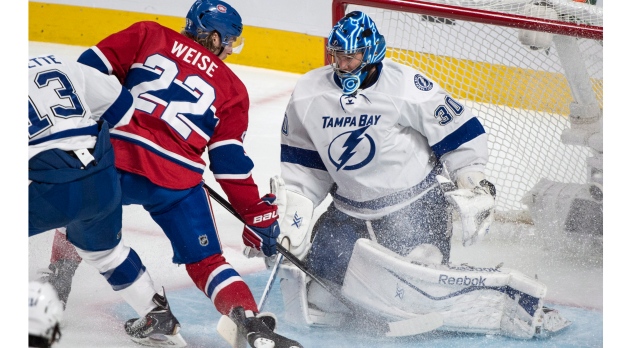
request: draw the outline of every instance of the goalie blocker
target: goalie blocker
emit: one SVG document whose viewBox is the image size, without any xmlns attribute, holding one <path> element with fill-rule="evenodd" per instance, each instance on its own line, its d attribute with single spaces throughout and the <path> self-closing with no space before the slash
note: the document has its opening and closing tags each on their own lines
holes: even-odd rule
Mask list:
<svg viewBox="0 0 620 348">
<path fill-rule="evenodd" d="M 557 311 L 542 306 L 547 286 L 517 271 L 504 268 L 489 268 L 421 263 L 413 256 L 405 258 L 367 239 L 359 239 L 356 243 L 345 277 L 341 293 L 348 299 L 390 320 L 404 320 L 421 314 L 440 313 L 443 317 L 443 324 L 438 330 L 473 333 L 505 335 L 509 337 L 526 339 L 558 332 L 572 323 L 561 317 Z M 286 312 L 285 319 L 311 325 L 342 325 L 347 310 L 337 303 L 333 297 L 307 281 L 302 273 L 296 271 L 294 267 L 283 265 L 280 273 L 282 277 L 281 286 Z M 422 254 L 415 249 L 410 255 Z"/>
</svg>

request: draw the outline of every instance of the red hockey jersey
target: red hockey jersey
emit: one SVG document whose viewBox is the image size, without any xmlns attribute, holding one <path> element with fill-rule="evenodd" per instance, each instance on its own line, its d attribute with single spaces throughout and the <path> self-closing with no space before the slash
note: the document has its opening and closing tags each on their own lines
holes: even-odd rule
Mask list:
<svg viewBox="0 0 620 348">
<path fill-rule="evenodd" d="M 114 130 L 111 135 L 116 155 L 116 168 L 144 176 L 157 185 L 173 189 L 186 189 L 200 184 L 206 165 L 202 157 L 208 148 L 209 167 L 237 211 L 243 211 L 259 199 L 258 190 L 251 176 L 253 162 L 244 152 L 243 141 L 248 124 L 249 97 L 244 84 L 218 57 L 199 44 L 181 34 L 154 22 L 138 22 L 126 29 L 109 36 L 83 53 L 77 61 L 92 66 L 107 74 L 114 74 L 131 92 L 135 99 L 136 112 L 129 124 Z"/>
</svg>

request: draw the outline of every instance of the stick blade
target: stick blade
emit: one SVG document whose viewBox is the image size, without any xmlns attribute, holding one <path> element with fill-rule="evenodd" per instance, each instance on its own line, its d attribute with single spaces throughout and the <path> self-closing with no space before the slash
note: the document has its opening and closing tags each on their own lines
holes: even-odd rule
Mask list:
<svg viewBox="0 0 620 348">
<path fill-rule="evenodd" d="M 223 314 L 217 325 L 216 330 L 223 339 L 230 344 L 232 348 L 243 348 L 247 347 L 247 341 L 243 335 L 238 328 L 234 321 L 229 317 Z"/>
</svg>

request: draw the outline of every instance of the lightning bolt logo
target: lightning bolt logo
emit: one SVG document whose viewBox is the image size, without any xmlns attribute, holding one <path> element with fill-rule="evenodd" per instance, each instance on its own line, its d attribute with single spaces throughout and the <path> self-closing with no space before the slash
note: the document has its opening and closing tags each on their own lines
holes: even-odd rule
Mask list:
<svg viewBox="0 0 620 348">
<path fill-rule="evenodd" d="M 329 154 L 330 160 L 337 170 L 343 169 L 344 170 L 352 170 L 361 168 L 370 162 L 374 156 L 375 152 L 375 144 L 371 137 L 363 133 L 371 126 L 367 126 L 357 130 L 341 134 L 333 140 L 330 146 Z M 353 156 L 357 153 L 356 148 L 364 140 L 368 140 L 370 147 L 368 155 L 364 160 L 357 164 L 351 165 L 346 165 Z M 332 147 L 337 148 L 334 144 L 339 138 L 344 136 L 348 136 L 340 148 L 344 149 L 338 157 L 338 161 L 333 159 L 337 156 L 332 156 Z M 338 148 L 333 151 L 336 152 Z"/>
</svg>

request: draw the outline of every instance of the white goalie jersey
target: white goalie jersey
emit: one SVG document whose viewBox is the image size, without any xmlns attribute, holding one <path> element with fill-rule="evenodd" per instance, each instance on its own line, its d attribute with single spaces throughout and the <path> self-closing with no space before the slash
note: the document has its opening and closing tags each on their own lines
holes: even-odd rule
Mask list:
<svg viewBox="0 0 620 348">
<path fill-rule="evenodd" d="M 482 125 L 469 109 L 448 94 L 435 82 L 418 71 L 386 59 L 378 68 L 380 76 L 375 83 L 351 96 L 344 95 L 336 82 L 332 68 L 328 66 L 313 70 L 300 78 L 289 102 L 282 126 L 281 157 L 282 176 L 289 190 L 298 192 L 311 199 L 316 207 L 326 196 L 335 182 L 337 189 L 333 192 L 334 203 L 338 209 L 352 216 L 363 219 L 375 219 L 406 206 L 436 184 L 435 175 L 445 169 L 452 174 L 465 167 L 483 172 L 488 159 L 487 136 Z"/>
<path fill-rule="evenodd" d="M 94 147 L 98 131 L 97 121 L 102 118 L 112 127 L 126 125 L 133 115 L 133 98 L 128 90 L 124 89 L 116 77 L 106 75 L 93 68 L 49 54 L 29 58 L 28 100 L 29 104 L 29 159 L 43 151 L 56 148 L 67 151 Z"/>
</svg>

